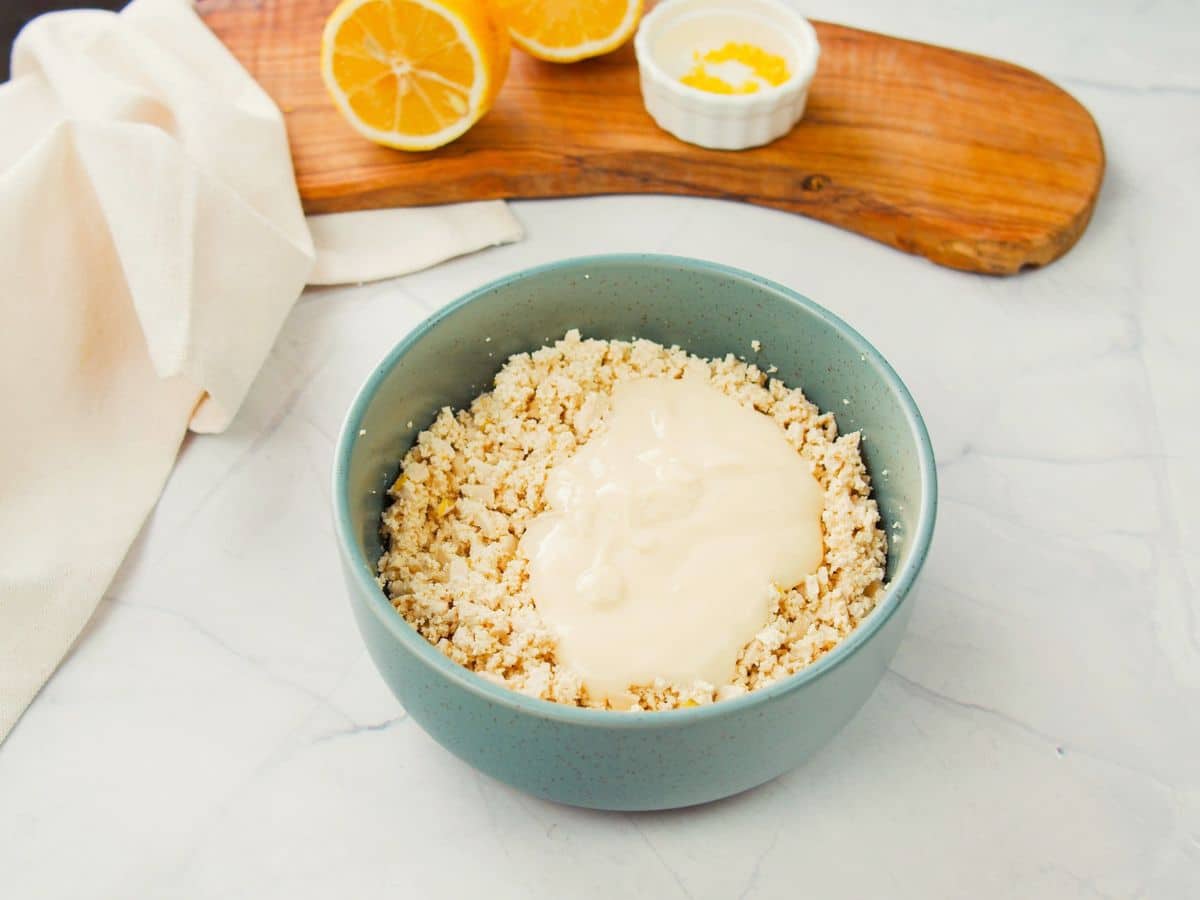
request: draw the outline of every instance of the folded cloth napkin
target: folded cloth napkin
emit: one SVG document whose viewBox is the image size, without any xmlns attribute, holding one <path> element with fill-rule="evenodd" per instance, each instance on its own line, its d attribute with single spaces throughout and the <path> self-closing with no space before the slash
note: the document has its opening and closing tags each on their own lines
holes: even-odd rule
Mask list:
<svg viewBox="0 0 1200 900">
<path fill-rule="evenodd" d="M 0 317 L 0 737 L 1 741 L 79 635 L 160 493 L 186 430 L 220 431 L 235 414 L 305 282 L 361 281 L 412 271 L 458 254 L 518 238 L 521 230 L 501 203 L 304 218 L 297 194 L 281 115 L 273 103 L 194 14 L 187 0 L 135 0 L 123 12 L 75 11 L 44 16 L 24 29 L 13 49 L 12 81 L 0 86 Z"/>
</svg>

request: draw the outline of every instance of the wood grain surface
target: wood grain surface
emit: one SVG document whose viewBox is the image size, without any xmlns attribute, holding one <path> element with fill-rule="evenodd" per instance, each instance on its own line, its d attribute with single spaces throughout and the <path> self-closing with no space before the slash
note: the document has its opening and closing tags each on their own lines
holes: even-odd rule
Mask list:
<svg viewBox="0 0 1200 900">
<path fill-rule="evenodd" d="M 495 108 L 464 137 L 437 151 L 413 154 L 373 146 L 345 124 L 326 95 L 318 70 L 322 24 L 336 0 L 199 0 L 197 7 L 207 23 L 275 100 L 286 118 L 300 194 L 307 212 L 323 212 L 497 198 L 536 198 L 621 193 L 666 193 L 728 198 L 804 214 L 957 269 L 1004 275 L 1051 262 L 1074 245 L 1089 221 L 1103 175 L 1105 152 L 1090 113 L 1069 94 L 1033 72 L 1001 61 L 825 23 L 815 23 L 823 51 L 804 120 L 792 133 L 766 147 L 736 152 L 704 150 L 681 142 L 657 128 L 642 106 L 632 46 L 596 60 L 565 66 L 539 62 L 515 50 L 510 74 Z"/>
</svg>

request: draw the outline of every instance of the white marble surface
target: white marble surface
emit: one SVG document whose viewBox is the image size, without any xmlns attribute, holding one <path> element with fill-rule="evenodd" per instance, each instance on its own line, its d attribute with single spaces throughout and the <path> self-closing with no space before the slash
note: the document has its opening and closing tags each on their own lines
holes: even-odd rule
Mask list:
<svg viewBox="0 0 1200 900">
<path fill-rule="evenodd" d="M 0 750 L 0 896 L 9 897 L 856 897 L 1200 897 L 1200 424 L 1200 293 L 1195 282 L 1200 188 L 1200 9 L 1195 2 L 876 2 L 807 4 L 811 14 L 1011 58 L 1054 76 L 1090 106 L 1103 131 L 1111 166 L 1094 222 L 1077 249 L 1052 267 L 1009 280 L 957 274 L 808 220 L 733 204 L 669 198 L 621 198 L 517 204 L 529 239 L 395 282 L 310 293 L 300 302 L 238 421 L 226 435 L 190 439 L 160 504 L 84 637 Z M 373 671 L 350 619 L 331 542 L 327 485 L 333 437 L 353 391 L 382 353 L 431 310 L 496 275 L 573 254 L 627 250 L 680 252 L 749 268 L 803 291 L 857 325 L 894 363 L 923 407 L 940 459 L 942 518 L 911 628 L 888 675 L 860 715 L 809 765 L 746 795 L 692 811 L 641 815 L 600 814 L 543 804 L 472 772 L 410 722 Z"/>
</svg>

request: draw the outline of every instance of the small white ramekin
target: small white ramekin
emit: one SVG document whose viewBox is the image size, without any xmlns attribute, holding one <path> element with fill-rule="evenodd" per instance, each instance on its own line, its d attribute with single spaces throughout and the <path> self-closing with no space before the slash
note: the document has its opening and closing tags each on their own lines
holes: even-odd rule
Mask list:
<svg viewBox="0 0 1200 900">
<path fill-rule="evenodd" d="M 769 143 L 791 130 L 803 115 L 810 85 L 818 63 L 820 47 L 812 25 L 783 0 L 664 0 L 642 20 L 634 42 L 645 108 L 659 126 L 681 140 L 711 149 L 737 150 Z M 750 43 L 787 59 L 789 76 L 786 82 L 748 94 L 714 94 L 682 83 L 680 77 L 694 66 L 694 53 L 716 48 L 730 41 Z"/>
</svg>

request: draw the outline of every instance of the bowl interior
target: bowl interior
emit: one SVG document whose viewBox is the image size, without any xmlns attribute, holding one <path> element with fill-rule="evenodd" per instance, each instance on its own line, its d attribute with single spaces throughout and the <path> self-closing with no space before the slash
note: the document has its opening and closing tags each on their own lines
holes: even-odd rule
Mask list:
<svg viewBox="0 0 1200 900">
<path fill-rule="evenodd" d="M 616 339 L 646 338 L 709 358 L 731 353 L 779 370 L 774 376 L 802 389 L 821 410 L 834 412 L 841 432 L 862 431 L 865 458 L 889 538 L 888 579 L 926 550 L 932 529 L 933 462 L 925 427 L 903 384 L 873 346 L 832 314 L 777 284 L 718 264 L 672 257 L 627 255 L 567 260 L 502 279 L 454 303 L 413 331 L 374 371 L 346 419 L 335 472 L 335 504 L 343 512 L 351 560 L 373 574 L 381 549 L 379 524 L 388 486 L 396 479 L 401 457 L 442 406 L 462 407 L 491 385 L 493 376 L 509 355 L 536 349 L 577 327 L 585 337 Z M 754 340 L 761 342 L 761 352 L 751 350 Z"/>
<path fill-rule="evenodd" d="M 815 35 L 809 23 L 793 8 L 770 0 L 744 0 L 733 7 L 722 0 L 678 0 L 656 9 L 653 18 L 647 17 L 644 41 L 651 58 L 670 79 L 679 79 L 695 65 L 696 54 L 718 49 L 731 42 L 753 45 L 785 59 L 789 74 L 786 84 L 810 79 L 819 53 Z"/>
</svg>

